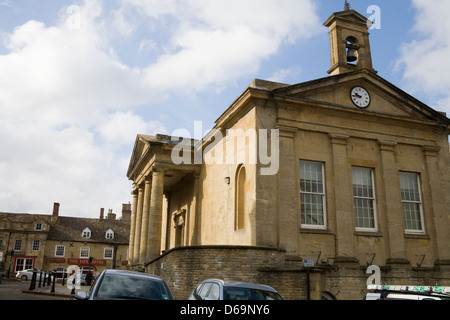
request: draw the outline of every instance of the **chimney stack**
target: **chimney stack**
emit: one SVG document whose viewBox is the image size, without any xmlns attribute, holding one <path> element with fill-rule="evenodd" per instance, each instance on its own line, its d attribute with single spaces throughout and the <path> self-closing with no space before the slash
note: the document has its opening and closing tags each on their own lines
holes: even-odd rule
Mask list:
<svg viewBox="0 0 450 320">
<path fill-rule="evenodd" d="M 53 210 L 52 218 L 52 222 L 56 222 L 57 221 L 59 216 L 59 212 L 60 204 L 58 203 L 54 203 Z"/>
<path fill-rule="evenodd" d="M 127 221 L 131 221 L 131 204 L 129 203 L 127 204 L 122 204 L 122 215 L 120 219 L 121 220 Z"/>
<path fill-rule="evenodd" d="M 100 211 L 100 221 L 103 221 L 104 219 L 104 208 L 101 208 Z"/>
<path fill-rule="evenodd" d="M 107 219 L 110 220 L 116 220 L 116 215 L 117 214 L 113 213 L 112 209 L 109 209 L 108 212 Z"/>
</svg>

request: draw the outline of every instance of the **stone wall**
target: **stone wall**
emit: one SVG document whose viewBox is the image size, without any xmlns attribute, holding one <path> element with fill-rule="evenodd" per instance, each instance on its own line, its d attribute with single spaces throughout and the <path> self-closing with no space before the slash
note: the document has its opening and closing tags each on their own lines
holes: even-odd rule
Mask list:
<svg viewBox="0 0 450 320">
<path fill-rule="evenodd" d="M 331 265 L 318 265 L 308 270 L 303 265 L 303 260 L 298 257 L 289 257 L 284 250 L 252 246 L 195 246 L 176 248 L 165 252 L 162 256 L 146 265 L 146 273 L 159 275 L 165 279 L 174 293 L 176 299 L 183 300 L 187 298 L 198 283 L 205 279 L 214 278 L 233 280 L 265 284 L 272 286 L 287 300 L 306 300 L 308 296 L 308 276 L 309 278 L 309 297 L 313 300 L 319 300 L 325 297 L 340 300 L 362 300 L 366 293 L 367 278 L 371 275 L 366 273 L 367 266 L 361 265 L 356 261 L 336 261 Z M 382 284 L 412 285 L 439 285 L 450 286 L 450 265 L 437 265 L 432 268 L 425 268 L 413 267 L 409 264 L 397 264 L 393 265 L 381 266 L 381 278 Z"/>
<path fill-rule="evenodd" d="M 182 300 L 187 298 L 198 283 L 205 279 L 214 278 L 252 282 L 261 282 L 261 276 L 260 268 L 271 266 L 284 265 L 284 251 L 261 247 L 227 246 L 195 246 L 177 248 L 167 251 L 163 255 L 146 266 L 146 272 L 158 275 L 164 278 L 168 283 L 176 298 Z M 270 283 L 264 282 L 264 284 L 270 285 Z"/>
</svg>

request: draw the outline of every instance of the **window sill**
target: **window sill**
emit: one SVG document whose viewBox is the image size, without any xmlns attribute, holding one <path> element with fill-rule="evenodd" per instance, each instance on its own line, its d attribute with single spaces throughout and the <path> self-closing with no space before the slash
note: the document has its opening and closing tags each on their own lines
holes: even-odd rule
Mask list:
<svg viewBox="0 0 450 320">
<path fill-rule="evenodd" d="M 417 234 L 413 233 L 405 233 L 405 238 L 416 239 L 428 239 L 429 241 L 430 237 L 430 236 L 426 234 L 422 234 L 418 233 Z"/>
<path fill-rule="evenodd" d="M 383 233 L 379 231 L 355 231 L 355 235 L 357 236 L 374 237 L 383 237 Z"/>
<path fill-rule="evenodd" d="M 326 229 L 322 229 L 306 228 L 302 228 L 301 226 L 300 231 L 300 233 L 309 234 L 332 234 L 332 232 L 330 230 Z"/>
</svg>

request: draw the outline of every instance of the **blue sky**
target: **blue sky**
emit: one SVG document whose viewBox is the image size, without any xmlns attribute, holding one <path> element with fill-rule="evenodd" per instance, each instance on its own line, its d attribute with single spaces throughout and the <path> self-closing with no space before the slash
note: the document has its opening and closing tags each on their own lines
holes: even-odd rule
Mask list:
<svg viewBox="0 0 450 320">
<path fill-rule="evenodd" d="M 256 78 L 278 81 L 293 84 L 327 76 L 330 65 L 329 40 L 327 30 L 322 24 L 332 13 L 344 9 L 344 0 L 107 0 L 42 0 L 0 1 L 0 211 L 11 212 L 50 213 L 54 202 L 61 202 L 61 215 L 97 217 L 101 207 L 120 213 L 122 203 L 130 201 L 131 182 L 127 180 L 126 173 L 134 143 L 137 134 L 173 133 L 177 128 L 193 132 L 194 121 L 202 121 L 204 130 L 208 129 L 237 96 Z M 381 76 L 436 109 L 450 113 L 450 37 L 447 31 L 450 27 L 446 14 L 450 9 L 450 1 L 442 0 L 349 0 L 353 9 L 368 17 L 378 13 L 368 8 L 379 8 L 378 28 L 371 31 L 371 44 L 374 66 Z"/>
</svg>

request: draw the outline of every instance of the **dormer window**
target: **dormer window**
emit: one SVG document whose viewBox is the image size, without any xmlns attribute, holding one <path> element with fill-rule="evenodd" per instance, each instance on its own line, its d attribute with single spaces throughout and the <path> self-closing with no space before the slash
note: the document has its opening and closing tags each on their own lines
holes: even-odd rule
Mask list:
<svg viewBox="0 0 450 320">
<path fill-rule="evenodd" d="M 109 229 L 106 233 L 105 238 L 110 240 L 114 239 L 114 234 L 113 230 Z"/>
<path fill-rule="evenodd" d="M 91 238 L 91 230 L 89 228 L 85 228 L 82 233 L 82 238 L 87 239 Z"/>
</svg>

